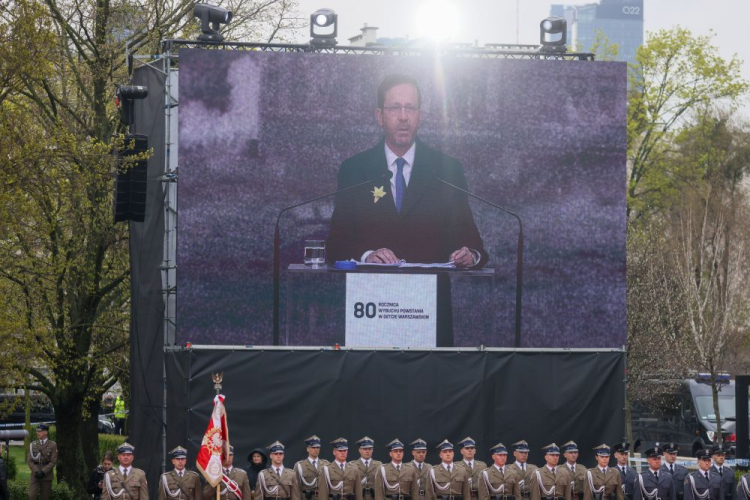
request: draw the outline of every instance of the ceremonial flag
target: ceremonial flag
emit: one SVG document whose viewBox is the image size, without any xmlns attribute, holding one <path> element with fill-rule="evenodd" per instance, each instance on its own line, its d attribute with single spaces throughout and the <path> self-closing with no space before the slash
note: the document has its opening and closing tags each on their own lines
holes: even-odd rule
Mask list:
<svg viewBox="0 0 750 500">
<path fill-rule="evenodd" d="M 214 407 L 197 456 L 196 465 L 203 475 L 208 483 L 214 488 L 222 482 L 223 470 L 223 461 L 228 456 L 229 448 L 228 428 L 224 403 L 225 398 L 222 394 L 214 397 Z"/>
</svg>

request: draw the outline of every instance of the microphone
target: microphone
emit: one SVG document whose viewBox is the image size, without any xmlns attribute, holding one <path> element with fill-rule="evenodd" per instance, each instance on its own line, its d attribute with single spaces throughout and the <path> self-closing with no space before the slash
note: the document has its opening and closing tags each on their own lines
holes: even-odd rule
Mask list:
<svg viewBox="0 0 750 500">
<path fill-rule="evenodd" d="M 432 171 L 437 180 L 473 198 L 483 202 L 515 218 L 518 222 L 519 228 L 517 247 L 516 287 L 515 314 L 515 348 L 521 348 L 521 342 L 522 299 L 523 275 L 523 225 L 521 217 L 515 213 L 476 195 L 462 188 L 443 179 L 434 171 Z"/>
<path fill-rule="evenodd" d="M 280 221 L 282 216 L 287 212 L 296 208 L 351 190 L 365 186 L 386 179 L 389 181 L 394 176 L 390 170 L 386 170 L 383 174 L 376 178 L 346 187 L 324 195 L 289 206 L 281 210 L 277 217 L 274 232 L 273 259 L 273 345 L 279 345 L 280 333 Z"/>
</svg>

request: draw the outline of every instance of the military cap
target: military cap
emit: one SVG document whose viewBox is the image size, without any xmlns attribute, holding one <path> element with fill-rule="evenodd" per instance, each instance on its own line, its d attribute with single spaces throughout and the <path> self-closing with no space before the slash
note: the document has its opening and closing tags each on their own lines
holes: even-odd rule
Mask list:
<svg viewBox="0 0 750 500">
<path fill-rule="evenodd" d="M 568 452 L 578 452 L 578 446 L 575 442 L 571 440 L 561 446 L 560 448 L 563 453 Z"/>
<path fill-rule="evenodd" d="M 502 443 L 499 443 L 490 448 L 491 454 L 506 454 L 507 456 L 508 452 L 506 446 Z"/>
<path fill-rule="evenodd" d="M 467 436 L 461 440 L 456 444 L 458 444 L 460 448 L 472 447 L 476 447 L 476 442 L 472 438 Z"/>
<path fill-rule="evenodd" d="M 671 442 L 663 445 L 663 451 L 666 453 L 677 453 L 679 450 L 679 446 L 677 443 Z"/>
<path fill-rule="evenodd" d="M 452 443 L 451 443 L 446 439 L 437 445 L 436 448 L 440 450 L 440 451 L 447 450 L 453 450 L 454 448 Z"/>
<path fill-rule="evenodd" d="M 529 444 L 524 440 L 522 440 L 518 442 L 511 445 L 513 449 L 513 451 L 528 452 L 529 452 Z"/>
<path fill-rule="evenodd" d="M 358 444 L 360 448 L 370 448 L 374 447 L 374 440 L 366 436 L 356 442 L 356 444 Z"/>
<path fill-rule="evenodd" d="M 231 444 L 229 447 L 229 455 L 234 455 L 234 448 Z"/>
<path fill-rule="evenodd" d="M 348 442 L 345 438 L 341 437 L 340 437 L 330 443 L 335 450 L 348 450 Z"/>
<path fill-rule="evenodd" d="M 187 450 L 181 446 L 177 446 L 177 447 L 170 451 L 170 456 L 173 458 L 186 458 L 187 456 Z"/>
<path fill-rule="evenodd" d="M 657 445 L 647 450 L 643 453 L 646 457 L 651 458 L 660 457 L 663 453 L 663 449 L 659 446 Z"/>
<path fill-rule="evenodd" d="M 134 446 L 126 442 L 122 443 L 117 449 L 118 454 L 123 453 L 128 453 L 132 454 L 134 451 Z"/>
<path fill-rule="evenodd" d="M 629 451 L 630 443 L 626 442 L 622 442 L 615 444 L 613 447 L 613 451 L 616 452 L 625 453 L 629 453 Z"/>
<path fill-rule="evenodd" d="M 404 448 L 404 444 L 397 438 L 392 441 L 386 445 L 387 448 L 392 451 L 397 450 L 403 450 Z"/>
<path fill-rule="evenodd" d="M 611 451 L 609 446 L 606 444 L 602 444 L 592 449 L 594 450 L 596 455 L 599 456 L 609 456 Z"/>
<path fill-rule="evenodd" d="M 419 438 L 409 444 L 412 450 L 426 450 L 427 448 L 427 443 L 423 440 Z"/>
<path fill-rule="evenodd" d="M 545 453 L 546 454 L 560 454 L 560 448 L 554 443 L 552 443 L 548 445 L 542 448 L 542 449 Z"/>
<path fill-rule="evenodd" d="M 275 443 L 270 444 L 267 448 L 268 449 L 270 453 L 275 453 L 279 452 L 283 453 L 285 448 L 283 444 L 278 441 L 273 442 Z"/>
<path fill-rule="evenodd" d="M 307 447 L 320 447 L 321 445 L 321 441 L 319 437 L 315 435 L 314 435 L 305 439 L 305 443 Z"/>
<path fill-rule="evenodd" d="M 36 427 L 36 431 L 47 431 L 49 430 L 49 426 L 45 424 L 41 423 L 38 423 Z"/>
<path fill-rule="evenodd" d="M 725 452 L 721 446 L 717 445 L 711 448 L 711 455 L 723 455 L 726 453 Z"/>
<path fill-rule="evenodd" d="M 711 451 L 708 449 L 702 448 L 696 451 L 696 458 L 699 460 L 710 460 L 711 458 Z"/>
</svg>

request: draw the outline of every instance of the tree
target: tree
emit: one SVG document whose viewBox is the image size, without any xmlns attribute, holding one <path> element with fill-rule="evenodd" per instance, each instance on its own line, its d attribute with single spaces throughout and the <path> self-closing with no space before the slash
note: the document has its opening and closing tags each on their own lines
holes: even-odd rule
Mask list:
<svg viewBox="0 0 750 500">
<path fill-rule="evenodd" d="M 672 152 L 671 145 L 675 133 L 689 117 L 689 111 L 706 104 L 724 103 L 730 109 L 737 107 L 738 99 L 748 90 L 748 83 L 740 77 L 741 61 L 734 57 L 729 62 L 721 58 L 711 43 L 712 36 L 695 36 L 685 29 L 678 27 L 649 34 L 645 45 L 641 46 L 636 53 L 636 63 L 630 70 L 628 121 L 628 217 L 644 215 L 662 208 L 662 195 L 671 176 L 667 159 Z"/>
<path fill-rule="evenodd" d="M 29 377 L 29 388 L 43 392 L 51 399 L 56 412 L 60 457 L 57 477 L 67 482 L 82 498 L 87 469 L 98 463 L 96 424 L 101 395 L 127 370 L 129 307 L 128 227 L 115 225 L 112 219 L 113 173 L 116 167 L 112 151 L 123 147 L 122 132 L 114 105 L 114 84 L 128 81 L 125 53 L 158 53 L 161 39 L 194 34 L 198 26 L 192 15 L 193 1 L 181 0 L 114 1 L 110 0 L 13 0 L 0 8 L 0 155 L 0 288 L 6 308 L 0 319 L 0 337 L 10 341 L 11 349 L 0 354 L 6 384 L 20 386 Z M 232 0 L 229 6 L 234 12 L 234 24 L 223 28 L 229 36 L 271 42 L 295 24 L 293 0 Z"/>
</svg>

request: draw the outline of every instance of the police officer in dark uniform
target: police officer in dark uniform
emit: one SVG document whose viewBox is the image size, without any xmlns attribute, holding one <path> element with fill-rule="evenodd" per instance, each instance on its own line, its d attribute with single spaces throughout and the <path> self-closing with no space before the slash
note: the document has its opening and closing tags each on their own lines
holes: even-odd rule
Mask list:
<svg viewBox="0 0 750 500">
<path fill-rule="evenodd" d="M 629 452 L 629 448 L 630 444 L 626 442 L 621 442 L 612 447 L 617 462 L 616 466 L 621 475 L 622 486 L 625 500 L 632 500 L 633 496 L 634 486 L 637 474 L 635 468 L 628 466 Z"/>
<path fill-rule="evenodd" d="M 648 465 L 648 469 L 637 475 L 634 484 L 634 492 L 633 496 L 634 500 L 676 500 L 675 488 L 672 477 L 669 473 L 661 472 L 663 448 L 656 446 L 645 451 L 643 455 L 647 457 Z"/>
<path fill-rule="evenodd" d="M 750 500 L 750 474 L 746 474 L 740 478 L 736 490 L 736 500 Z"/>
<path fill-rule="evenodd" d="M 724 466 L 725 457 L 725 453 L 721 446 L 715 446 L 711 449 L 711 453 L 713 464 L 711 471 L 719 475 L 723 483 L 724 500 L 732 500 L 734 495 L 735 485 L 734 471 L 728 466 Z"/>
<path fill-rule="evenodd" d="M 676 494 L 677 500 L 683 500 L 685 479 L 689 471 L 683 466 L 675 463 L 679 449 L 679 446 L 675 443 L 667 443 L 663 446 L 664 450 L 663 458 L 664 462 L 661 468 L 661 472 L 666 472 L 672 475 Z"/>
<path fill-rule="evenodd" d="M 711 459 L 710 450 L 702 449 L 697 452 L 698 466 L 698 470 L 687 475 L 684 481 L 684 496 L 685 500 L 724 500 L 723 483 L 719 475 L 710 471 L 711 465 Z"/>
</svg>

